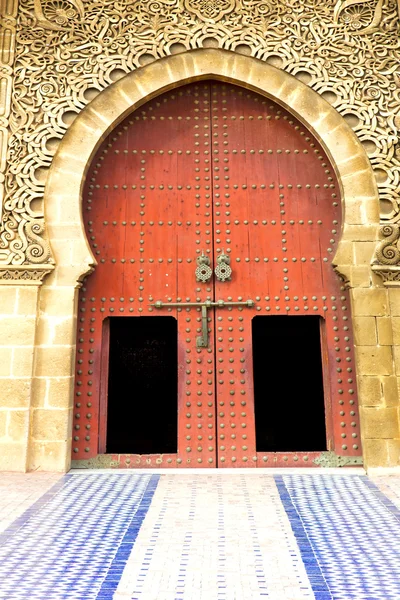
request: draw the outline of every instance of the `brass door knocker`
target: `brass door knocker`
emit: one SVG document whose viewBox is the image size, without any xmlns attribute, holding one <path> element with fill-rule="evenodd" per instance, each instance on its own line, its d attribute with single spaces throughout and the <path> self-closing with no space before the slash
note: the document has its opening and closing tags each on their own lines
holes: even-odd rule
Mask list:
<svg viewBox="0 0 400 600">
<path fill-rule="evenodd" d="M 217 265 L 215 268 L 215 273 L 217 280 L 223 282 L 231 280 L 232 270 L 230 266 L 230 257 L 223 252 L 217 257 Z"/>
<path fill-rule="evenodd" d="M 198 256 L 196 260 L 197 265 L 195 272 L 197 282 L 207 282 L 211 279 L 212 275 L 212 270 L 210 266 L 210 258 L 203 253 L 199 256 Z"/>
</svg>

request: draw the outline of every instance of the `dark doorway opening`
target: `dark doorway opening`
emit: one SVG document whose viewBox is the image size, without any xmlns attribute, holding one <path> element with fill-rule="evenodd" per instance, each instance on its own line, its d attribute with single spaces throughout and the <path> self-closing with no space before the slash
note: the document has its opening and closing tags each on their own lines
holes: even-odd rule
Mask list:
<svg viewBox="0 0 400 600">
<path fill-rule="evenodd" d="M 252 321 L 253 359 L 256 432 L 256 450 L 263 452 L 318 451 L 327 449 L 321 349 L 320 316 L 283 316 L 256 316 Z"/>
<path fill-rule="evenodd" d="M 177 408 L 178 386 L 177 337 L 177 321 L 172 317 L 114 317 L 110 318 L 110 337 L 106 452 L 139 454 L 177 453 Z"/>
</svg>

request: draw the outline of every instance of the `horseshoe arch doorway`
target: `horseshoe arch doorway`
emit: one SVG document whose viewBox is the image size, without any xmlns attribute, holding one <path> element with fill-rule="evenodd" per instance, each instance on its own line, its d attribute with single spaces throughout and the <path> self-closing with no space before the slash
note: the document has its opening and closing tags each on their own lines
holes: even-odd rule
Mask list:
<svg viewBox="0 0 400 600">
<path fill-rule="evenodd" d="M 341 230 L 340 190 L 333 170 L 320 144 L 293 116 L 277 104 L 257 94 L 227 83 L 208 81 L 183 86 L 155 98 L 127 117 L 109 136 L 98 150 L 89 170 L 84 193 L 83 211 L 87 235 L 99 266 L 86 279 L 80 292 L 74 421 L 73 460 L 85 460 L 100 455 L 103 463 L 121 467 L 206 467 L 309 466 L 320 465 L 327 450 L 346 457 L 361 456 L 349 297 L 330 264 Z"/>
</svg>

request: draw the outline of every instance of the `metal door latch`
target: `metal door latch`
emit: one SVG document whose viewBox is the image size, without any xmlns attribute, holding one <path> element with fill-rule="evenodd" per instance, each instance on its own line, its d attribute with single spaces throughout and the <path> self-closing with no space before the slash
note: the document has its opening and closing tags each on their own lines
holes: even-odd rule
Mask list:
<svg viewBox="0 0 400 600">
<path fill-rule="evenodd" d="M 181 302 L 177 303 L 157 301 L 153 304 L 149 305 L 157 309 L 166 308 L 181 308 L 192 307 L 197 308 L 201 307 L 202 311 L 202 334 L 196 338 L 196 348 L 207 348 L 209 340 L 208 337 L 208 323 L 207 312 L 209 308 L 215 307 L 220 308 L 238 306 L 245 306 L 250 308 L 254 307 L 255 303 L 252 299 L 246 300 L 248 301 L 234 302 L 221 300 L 213 301 L 208 300 L 201 302 Z"/>
</svg>

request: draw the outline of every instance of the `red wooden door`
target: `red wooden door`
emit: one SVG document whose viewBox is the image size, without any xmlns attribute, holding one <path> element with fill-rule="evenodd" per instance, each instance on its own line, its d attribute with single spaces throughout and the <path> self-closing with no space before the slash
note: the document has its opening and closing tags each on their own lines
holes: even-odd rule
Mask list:
<svg viewBox="0 0 400 600">
<path fill-rule="evenodd" d="M 89 241 L 98 261 L 94 274 L 87 278 L 80 293 L 73 451 L 73 459 L 87 459 L 106 452 L 108 318 L 116 315 L 135 318 L 146 315 L 173 315 L 178 322 L 178 453 L 160 455 L 115 455 L 109 458 L 114 466 L 285 466 L 310 465 L 319 452 L 257 452 L 255 431 L 252 340 L 252 319 L 257 315 L 320 315 L 322 326 L 327 449 L 349 456 L 360 454 L 353 354 L 348 295 L 330 264 L 341 230 L 339 188 L 332 169 L 320 145 L 298 121 L 279 106 L 258 95 L 232 85 L 213 82 L 200 82 L 166 93 L 140 108 L 115 129 L 99 149 L 89 172 L 84 195 L 84 215 Z M 197 347 L 204 323 L 201 303 L 222 301 L 239 305 L 207 306 L 208 332 L 207 348 Z M 196 259 L 204 253 L 214 272 L 208 281 L 196 281 Z M 285 402 L 284 381 L 281 397 L 270 397 L 268 402 Z M 253 307 L 239 304 L 253 299 Z M 144 401 L 132 395 L 131 402 Z M 233 270 L 230 278 L 224 277 L 229 269 Z"/>
</svg>

